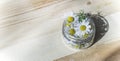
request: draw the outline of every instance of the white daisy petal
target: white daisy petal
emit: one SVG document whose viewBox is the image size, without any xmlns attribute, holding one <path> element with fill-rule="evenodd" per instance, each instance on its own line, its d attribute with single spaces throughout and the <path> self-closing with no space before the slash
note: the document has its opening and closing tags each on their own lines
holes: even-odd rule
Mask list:
<svg viewBox="0 0 120 61">
<path fill-rule="evenodd" d="M 91 25 L 86 26 L 90 29 L 91 27 Z"/>
<path fill-rule="evenodd" d="M 87 20 L 86 25 L 89 25 L 89 22 Z"/>
<path fill-rule="evenodd" d="M 74 13 L 73 12 L 69 12 L 64 14 L 64 18 L 66 18 L 70 16 L 74 16 Z"/>
<path fill-rule="evenodd" d="M 78 21 L 79 19 L 79 17 L 77 16 L 75 16 L 75 21 Z"/>
</svg>

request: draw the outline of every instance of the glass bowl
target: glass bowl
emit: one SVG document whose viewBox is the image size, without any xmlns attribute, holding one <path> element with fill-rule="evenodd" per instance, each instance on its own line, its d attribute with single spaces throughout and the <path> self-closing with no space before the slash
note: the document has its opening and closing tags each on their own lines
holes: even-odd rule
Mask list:
<svg viewBox="0 0 120 61">
<path fill-rule="evenodd" d="M 90 15 L 82 12 L 78 13 L 71 13 L 67 15 L 65 15 L 65 19 L 63 25 L 62 31 L 64 36 L 66 40 L 63 41 L 69 46 L 76 49 L 88 48 L 89 47 L 93 44 L 96 31 L 96 28 L 93 20 Z"/>
</svg>

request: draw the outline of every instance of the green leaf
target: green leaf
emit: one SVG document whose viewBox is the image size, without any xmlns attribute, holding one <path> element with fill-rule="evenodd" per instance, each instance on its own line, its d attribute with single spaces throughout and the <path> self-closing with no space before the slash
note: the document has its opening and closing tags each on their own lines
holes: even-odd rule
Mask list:
<svg viewBox="0 0 120 61">
<path fill-rule="evenodd" d="M 83 20 L 87 17 L 86 16 L 85 14 L 84 11 L 80 11 L 80 13 L 78 13 L 79 18 L 79 22 L 83 22 L 81 21 Z"/>
</svg>

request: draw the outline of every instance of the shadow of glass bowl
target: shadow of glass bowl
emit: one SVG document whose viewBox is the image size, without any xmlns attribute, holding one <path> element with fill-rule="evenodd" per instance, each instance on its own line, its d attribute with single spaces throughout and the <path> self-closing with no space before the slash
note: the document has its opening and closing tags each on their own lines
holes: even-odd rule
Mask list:
<svg viewBox="0 0 120 61">
<path fill-rule="evenodd" d="M 93 14 L 95 15 L 91 15 L 92 20 L 93 19 L 96 29 L 95 38 L 94 39 L 94 43 L 93 44 L 100 40 L 106 33 L 109 29 L 109 24 L 107 20 L 102 16 L 99 14 Z"/>
</svg>

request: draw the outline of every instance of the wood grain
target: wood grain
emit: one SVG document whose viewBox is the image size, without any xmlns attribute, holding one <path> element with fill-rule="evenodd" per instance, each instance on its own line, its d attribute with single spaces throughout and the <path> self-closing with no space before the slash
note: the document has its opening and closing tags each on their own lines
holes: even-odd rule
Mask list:
<svg viewBox="0 0 120 61">
<path fill-rule="evenodd" d="M 67 56 L 60 58 L 54 61 L 119 61 L 119 57 L 120 53 L 119 50 L 120 52 L 120 47 L 119 38 L 117 42 L 115 42 L 104 44 L 105 43 L 98 45 L 100 44 L 95 45 L 88 49 L 85 49 L 81 51 Z"/>
<path fill-rule="evenodd" d="M 75 12 L 79 12 L 79 10 L 83 10 L 86 12 L 96 13 L 99 12 L 105 16 L 107 16 L 117 12 L 120 12 L 119 1 L 117 0 L 4 0 L 4 2 L 1 0 L 0 7 L 0 51 L 0 61 L 21 61 L 19 60 L 26 61 L 52 61 L 55 59 L 71 54 L 77 52 L 67 48 L 63 43 L 64 40 L 61 32 L 62 26 L 64 20 L 63 15 L 72 11 Z M 109 34 L 105 36 L 107 37 L 102 39 L 104 40 L 108 40 L 112 39 L 117 38 L 119 37 L 119 33 L 117 37 L 115 33 L 113 31 L 119 32 L 119 29 L 118 27 L 118 30 L 110 30 Z M 113 22 L 113 20 L 110 20 L 109 22 L 114 24 L 111 24 L 112 28 L 109 29 L 115 28 L 112 26 L 115 24 L 117 24 L 119 26 L 118 22 Z M 3 58 L 10 58 L 10 59 L 8 60 Z M 114 36 L 107 36 L 109 35 L 113 35 L 114 33 Z M 109 19 L 110 19 L 110 17 L 106 17 Z M 104 42 L 100 42 L 101 44 Z M 9 57 L 13 57 L 11 58 Z"/>
</svg>

